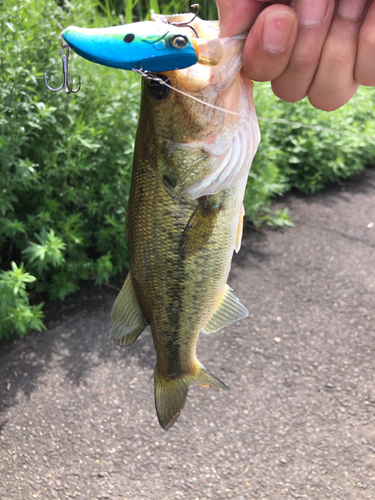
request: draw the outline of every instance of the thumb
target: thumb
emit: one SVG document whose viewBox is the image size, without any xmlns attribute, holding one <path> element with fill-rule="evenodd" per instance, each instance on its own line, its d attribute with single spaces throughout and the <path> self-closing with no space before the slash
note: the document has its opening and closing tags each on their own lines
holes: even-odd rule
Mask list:
<svg viewBox="0 0 375 500">
<path fill-rule="evenodd" d="M 287 6 L 279 4 L 275 4 L 268 7 L 259 15 L 246 40 L 243 52 L 243 71 L 245 75 L 254 80 L 259 81 L 271 81 L 277 78 L 283 73 L 289 62 L 298 32 L 298 19 L 294 10 Z"/>
</svg>

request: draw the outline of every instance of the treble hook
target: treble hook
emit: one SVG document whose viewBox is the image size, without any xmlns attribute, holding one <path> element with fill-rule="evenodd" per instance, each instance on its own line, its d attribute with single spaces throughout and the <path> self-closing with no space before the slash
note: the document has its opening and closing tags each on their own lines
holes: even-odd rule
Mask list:
<svg viewBox="0 0 375 500">
<path fill-rule="evenodd" d="M 59 41 L 61 46 L 62 59 L 63 73 L 63 82 L 59 88 L 55 89 L 51 88 L 48 83 L 48 79 L 47 70 L 45 73 L 45 82 L 47 89 L 53 92 L 58 92 L 65 87 L 65 92 L 68 94 L 72 93 L 76 93 L 80 90 L 81 86 L 81 77 L 79 72 L 78 81 L 78 88 L 73 91 L 73 82 L 72 73 L 70 72 L 68 79 L 68 68 L 69 48 L 68 44 L 64 44 L 62 41 L 62 32 L 59 37 Z M 66 55 L 64 51 L 64 50 L 66 50 Z"/>
<path fill-rule="evenodd" d="M 197 32 L 193 26 L 191 26 L 191 24 L 197 17 L 199 13 L 200 9 L 200 5 L 198 4 L 192 4 L 191 7 L 197 9 L 193 16 L 193 18 L 187 22 L 179 22 L 169 23 L 169 20 L 168 23 L 171 24 L 181 27 L 187 27 L 191 29 L 195 34 L 198 39 L 199 37 L 199 36 Z"/>
</svg>

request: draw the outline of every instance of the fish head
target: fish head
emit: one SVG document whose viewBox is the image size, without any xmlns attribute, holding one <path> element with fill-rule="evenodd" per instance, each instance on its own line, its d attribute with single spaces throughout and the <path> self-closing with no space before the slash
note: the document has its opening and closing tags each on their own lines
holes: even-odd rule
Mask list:
<svg viewBox="0 0 375 500">
<path fill-rule="evenodd" d="M 62 31 L 62 37 L 72 50 L 84 58 L 99 64 L 119 69 L 130 70 L 137 68 L 152 72 L 159 71 L 169 71 L 188 67 L 195 64 L 198 60 L 198 50 L 195 33 L 189 28 L 176 26 L 163 22 L 153 22 L 145 21 L 107 28 L 94 28 L 88 29 L 71 26 Z"/>
<path fill-rule="evenodd" d="M 242 66 L 242 49 L 246 37 L 235 37 L 219 39 L 219 27 L 218 22 L 206 21 L 196 18 L 191 24 L 199 36 L 195 39 L 198 55 L 198 60 L 196 64 L 189 67 L 170 71 L 157 71 L 155 75 L 167 82 L 168 86 L 163 85 L 158 79 L 152 80 L 143 79 L 142 100 L 142 107 L 145 113 L 154 124 L 153 128 L 156 134 L 178 141 L 194 137 L 211 122 L 213 115 L 220 115 L 220 120 L 224 118 L 223 113 L 217 113 L 209 104 L 237 112 L 236 104 L 226 99 L 228 89 L 236 79 Z M 182 15 L 166 16 L 169 22 L 188 22 L 191 18 L 191 14 Z"/>
<path fill-rule="evenodd" d="M 147 149 L 168 189 L 177 194 L 185 194 L 193 199 L 209 194 L 214 194 L 222 189 L 232 187 L 240 178 L 244 179 L 247 175 L 260 138 L 252 94 L 253 83 L 242 74 L 242 51 L 246 38 L 246 34 L 225 38 L 219 38 L 219 27 L 217 22 L 203 21 L 197 18 L 191 23 L 199 37 L 196 41 L 199 54 L 198 61 L 195 65 L 182 69 L 164 72 L 158 70 L 156 79 L 143 79 L 142 87 L 141 110 L 137 141 L 143 141 L 142 150 Z M 169 21 L 186 22 L 191 19 L 191 15 L 168 18 Z M 165 80 L 166 85 L 160 80 Z"/>
</svg>

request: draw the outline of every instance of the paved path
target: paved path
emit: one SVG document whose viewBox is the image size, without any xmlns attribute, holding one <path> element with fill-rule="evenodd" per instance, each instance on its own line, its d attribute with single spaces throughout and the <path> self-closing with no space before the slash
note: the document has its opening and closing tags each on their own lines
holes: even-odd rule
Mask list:
<svg viewBox="0 0 375 500">
<path fill-rule="evenodd" d="M 250 312 L 250 317 L 209 337 L 202 335 L 198 347 L 199 359 L 232 388 L 228 393 L 197 387 L 190 391 L 187 403 L 178 423 L 167 434 L 159 428 L 154 410 L 152 373 L 155 361 L 150 335 L 144 333 L 131 349 L 119 349 L 109 344 L 104 333 L 115 294 L 111 289 L 96 290 L 85 284 L 81 292 L 54 311 L 51 304 L 49 318 L 60 316 L 44 334 L 32 334 L 23 341 L 16 340 L 0 348 L 0 496 L 2 500 L 66 498 L 150 499 L 262 499 L 287 500 L 295 498 L 341 500 L 375 499 L 375 228 L 366 227 L 375 220 L 375 169 L 369 169 L 358 178 L 313 197 L 288 196 L 280 206 L 289 205 L 296 226 L 292 229 L 246 232 L 240 254 L 235 257 L 230 283 Z"/>
</svg>

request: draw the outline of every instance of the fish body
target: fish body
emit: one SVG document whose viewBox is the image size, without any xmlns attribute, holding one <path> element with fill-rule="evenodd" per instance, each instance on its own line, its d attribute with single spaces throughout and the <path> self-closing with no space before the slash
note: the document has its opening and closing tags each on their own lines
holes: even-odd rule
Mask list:
<svg viewBox="0 0 375 500">
<path fill-rule="evenodd" d="M 130 255 L 130 271 L 113 309 L 110 322 L 110 337 L 118 345 L 131 345 L 147 325 L 151 326 L 157 361 L 155 372 L 155 403 L 160 424 L 166 430 L 175 422 L 184 405 L 189 385 L 197 383 L 222 388 L 227 388 L 196 359 L 196 348 L 200 332 L 211 333 L 249 314 L 226 284 L 234 249 L 239 250 L 242 235 L 243 199 L 249 169 L 260 138 L 252 97 L 252 82 L 241 74 L 243 36 L 218 40 L 218 24 L 196 19 L 193 24 L 200 37 L 206 60 L 185 69 L 162 73 L 159 77 L 167 78 L 173 91 L 156 80 L 143 79 L 140 117 L 136 139 L 130 195 L 127 214 L 126 232 Z M 184 91 L 200 101 L 195 101 L 177 91 Z"/>
</svg>

